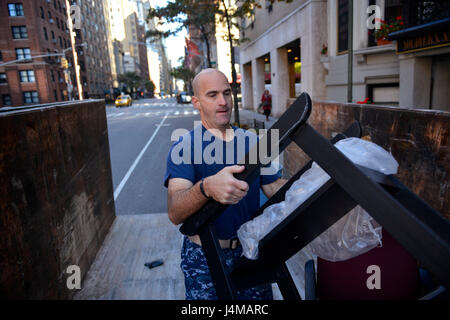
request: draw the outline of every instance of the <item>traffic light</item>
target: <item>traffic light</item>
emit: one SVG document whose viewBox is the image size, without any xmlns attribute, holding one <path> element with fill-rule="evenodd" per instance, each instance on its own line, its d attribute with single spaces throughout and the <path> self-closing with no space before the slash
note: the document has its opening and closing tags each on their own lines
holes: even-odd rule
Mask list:
<svg viewBox="0 0 450 320">
<path fill-rule="evenodd" d="M 66 58 L 62 58 L 61 61 L 61 65 L 64 69 L 68 69 L 68 60 Z"/>
</svg>

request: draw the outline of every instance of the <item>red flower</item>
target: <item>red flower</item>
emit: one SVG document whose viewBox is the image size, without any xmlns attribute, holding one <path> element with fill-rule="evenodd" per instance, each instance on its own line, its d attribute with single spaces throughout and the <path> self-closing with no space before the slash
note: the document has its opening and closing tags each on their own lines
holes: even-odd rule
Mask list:
<svg viewBox="0 0 450 320">
<path fill-rule="evenodd" d="M 395 18 L 397 19 L 395 20 L 399 20 L 398 21 L 403 19 L 401 18 L 403 17 L 399 16 Z"/>
<path fill-rule="evenodd" d="M 393 28 L 395 26 L 391 25 L 390 24 L 389 28 Z"/>
<path fill-rule="evenodd" d="M 400 25 L 404 25 L 404 23 L 402 22 L 400 22 Z"/>
<path fill-rule="evenodd" d="M 363 101 L 358 101 L 357 104 L 367 104 L 369 102 L 369 98 L 367 98 Z"/>
</svg>

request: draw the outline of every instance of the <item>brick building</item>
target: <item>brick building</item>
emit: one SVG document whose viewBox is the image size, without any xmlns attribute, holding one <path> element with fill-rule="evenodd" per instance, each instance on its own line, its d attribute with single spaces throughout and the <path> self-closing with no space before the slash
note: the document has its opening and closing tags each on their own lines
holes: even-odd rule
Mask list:
<svg viewBox="0 0 450 320">
<path fill-rule="evenodd" d="M 20 1 L 0 0 L 0 107 L 7 106 L 19 106 L 28 104 L 47 103 L 68 100 L 68 95 L 64 71 L 61 65 L 61 56 L 41 56 L 51 54 L 62 54 L 64 49 L 70 66 L 73 66 L 73 62 L 67 11 L 65 1 L 61 0 L 24 0 Z M 71 83 L 76 84 L 74 69 L 70 72 L 72 76 Z M 76 85 L 74 85 L 74 95 L 77 96 Z M 27 59 L 22 61 L 12 62 L 20 59 Z"/>
</svg>

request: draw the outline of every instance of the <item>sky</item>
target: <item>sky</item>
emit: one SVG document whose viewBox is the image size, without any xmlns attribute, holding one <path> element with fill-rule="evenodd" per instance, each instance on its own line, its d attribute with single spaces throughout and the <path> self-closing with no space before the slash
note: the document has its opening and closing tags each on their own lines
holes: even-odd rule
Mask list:
<svg viewBox="0 0 450 320">
<path fill-rule="evenodd" d="M 180 64 L 178 61 L 179 58 L 184 56 L 185 37 L 187 36 L 187 32 L 184 28 L 183 30 L 175 36 L 172 36 L 165 39 L 166 50 L 166 54 L 169 60 L 171 60 L 172 66 L 173 67 L 179 66 Z M 150 2 L 153 7 L 164 6 L 169 1 L 165 0 L 151 0 Z M 162 28 L 163 30 L 169 27 L 171 25 L 168 25 Z"/>
</svg>

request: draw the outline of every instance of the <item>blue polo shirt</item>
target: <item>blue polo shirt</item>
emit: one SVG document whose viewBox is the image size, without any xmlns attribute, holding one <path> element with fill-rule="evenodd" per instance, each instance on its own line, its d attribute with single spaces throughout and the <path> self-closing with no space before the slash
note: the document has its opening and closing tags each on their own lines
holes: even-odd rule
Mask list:
<svg viewBox="0 0 450 320">
<path fill-rule="evenodd" d="M 196 127 L 188 133 L 180 137 L 178 141 L 173 144 L 169 152 L 167 160 L 167 167 L 164 179 L 164 186 L 168 188 L 168 181 L 173 178 L 182 178 L 190 181 L 195 184 L 202 179 L 216 174 L 227 166 L 232 166 L 237 164 L 240 159 L 257 143 L 257 135 L 239 128 L 233 127 L 235 138 L 228 143 L 219 138 L 213 135 L 202 125 Z M 246 196 L 237 204 L 228 207 L 215 222 L 215 228 L 219 239 L 231 239 L 237 236 L 236 232 L 242 224 L 250 220 L 255 212 L 260 208 L 260 186 L 273 183 L 281 177 L 281 167 L 274 174 L 266 175 L 259 175 L 249 186 L 249 190 Z"/>
</svg>

